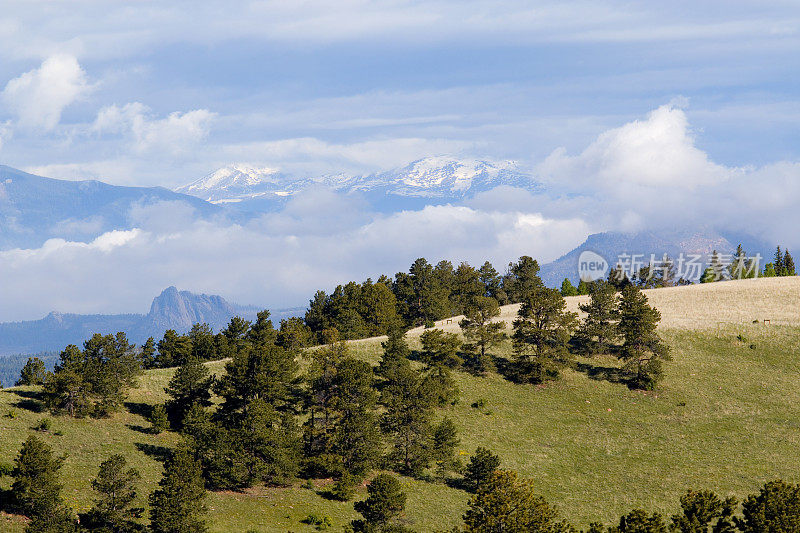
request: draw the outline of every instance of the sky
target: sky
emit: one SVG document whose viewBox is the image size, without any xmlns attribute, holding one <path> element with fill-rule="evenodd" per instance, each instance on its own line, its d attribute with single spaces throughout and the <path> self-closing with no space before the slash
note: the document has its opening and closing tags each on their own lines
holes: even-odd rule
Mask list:
<svg viewBox="0 0 800 533">
<path fill-rule="evenodd" d="M 298 175 L 379 172 L 432 154 L 518 160 L 549 188 L 542 196 L 499 190 L 462 204 L 380 216 L 326 191 L 313 191 L 278 213 L 242 224 L 228 220 L 202 221 L 179 206 L 151 206 L 130 214 L 136 226 L 86 242 L 50 242 L 40 249 L 0 251 L 0 275 L 7 281 L 0 320 L 36 318 L 50 310 L 96 312 L 145 311 L 150 299 L 167 286 L 219 293 L 240 303 L 302 305 L 316 288 L 405 268 L 417 256 L 502 264 L 524 253 L 550 261 L 580 243 L 590 232 L 664 227 L 680 217 L 687 225 L 712 223 L 798 246 L 796 207 L 800 195 L 800 5 L 795 1 L 601 1 L 573 2 L 459 1 L 135 2 L 0 0 L 0 163 L 61 179 L 99 179 L 114 184 L 177 187 L 234 162 L 268 166 Z"/>
</svg>

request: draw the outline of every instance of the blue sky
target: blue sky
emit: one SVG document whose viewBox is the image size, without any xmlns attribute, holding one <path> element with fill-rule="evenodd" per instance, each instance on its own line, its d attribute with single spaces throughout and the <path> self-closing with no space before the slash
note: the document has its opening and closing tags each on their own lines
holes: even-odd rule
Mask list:
<svg viewBox="0 0 800 533">
<path fill-rule="evenodd" d="M 405 269 L 416 257 L 503 265 L 525 253 L 549 262 L 581 243 L 590 232 L 684 227 L 749 232 L 765 241 L 800 247 L 800 52 L 800 4 L 796 1 L 432 1 L 385 0 L 206 2 L 15 1 L 4 0 L 0 12 L 0 163 L 48 176 L 70 179 L 94 178 L 116 184 L 180 186 L 233 162 L 269 166 L 296 175 L 382 171 L 427 156 L 443 154 L 518 160 L 544 185 L 541 193 L 498 189 L 469 203 L 380 215 L 327 190 L 291 200 L 285 210 L 246 222 L 200 220 L 183 205 L 139 206 L 128 213 L 132 226 L 102 235 L 92 242 L 51 241 L 38 250 L 0 250 L 0 279 L 5 280 L 0 320 L 37 319 L 52 310 L 88 313 L 146 311 L 151 298 L 168 286 L 222 295 L 236 302 L 280 307 L 302 305 L 317 288 Z"/>
<path fill-rule="evenodd" d="M 518 159 L 536 164 L 559 146 L 576 153 L 602 132 L 640 117 L 666 103 L 681 101 L 698 144 L 714 161 L 734 167 L 798 159 L 800 60 L 800 6 L 795 2 L 710 1 L 706 2 L 370 2 L 353 0 L 340 2 L 49 2 L 5 1 L 0 27 L 0 87 L 37 70 L 49 59 L 60 63 L 50 69 L 69 80 L 42 89 L 41 99 L 53 100 L 57 122 L 24 118 L 37 103 L 6 89 L 0 104 L 0 124 L 4 124 L 0 161 L 57 177 L 96 177 L 115 183 L 177 186 L 236 160 L 282 167 L 300 173 L 378 170 L 438 152 Z M 139 109 L 113 127 L 93 128 L 102 109 L 135 104 Z"/>
</svg>

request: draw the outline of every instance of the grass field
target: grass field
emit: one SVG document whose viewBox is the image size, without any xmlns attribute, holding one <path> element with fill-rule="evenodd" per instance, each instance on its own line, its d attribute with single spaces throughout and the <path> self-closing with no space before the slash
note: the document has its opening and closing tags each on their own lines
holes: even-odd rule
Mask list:
<svg viewBox="0 0 800 533">
<path fill-rule="evenodd" d="M 800 322 L 800 279 L 781 278 L 649 291 L 648 296 L 664 315 L 663 335 L 672 348 L 674 361 L 667 363 L 664 383 L 656 393 L 637 392 L 605 379 L 617 364 L 611 359 L 580 360 L 578 369 L 567 371 L 562 381 L 542 387 L 515 385 L 494 374 L 482 378 L 456 373 L 462 397 L 457 405 L 442 412 L 456 421 L 463 439 L 459 450 L 468 456 L 478 446 L 487 446 L 501 456 L 504 465 L 534 479 L 539 491 L 579 527 L 593 520 L 612 521 L 635 505 L 669 514 L 676 511 L 678 496 L 688 488 L 705 488 L 742 497 L 775 476 L 798 482 L 797 457 L 800 440 Z M 75 420 L 53 416 L 53 429 L 40 435 L 60 453 L 69 454 L 63 470 L 66 499 L 77 510 L 87 510 L 92 504 L 90 484 L 99 463 L 112 453 L 123 453 L 142 473 L 142 496 L 153 488 L 161 475 L 157 457 L 176 442 L 175 434 L 152 435 L 141 431 L 147 424 L 139 414 L 141 405 L 164 401 L 163 389 L 171 370 L 149 371 L 129 398 L 129 410 L 107 420 Z M 288 489 L 256 489 L 243 493 L 213 493 L 208 498 L 212 531 L 312 532 L 313 528 L 299 522 L 311 512 L 328 515 L 337 528 L 355 516 L 351 504 L 326 500 L 314 490 L 297 487 Z M 420 532 L 456 525 L 466 505 L 467 493 L 443 485 L 403 479 L 409 496 L 405 519 Z M 33 389 L 0 390 L 0 461 L 10 462 L 36 422 L 48 414 L 31 412 Z M 380 338 L 350 343 L 353 354 L 376 363 L 380 352 Z M 18 517 L 0 516 L 0 530 L 21 531 L 24 526 Z M 477 410 L 470 405 L 483 398 L 487 406 Z M 221 362 L 209 364 L 217 372 Z"/>
</svg>

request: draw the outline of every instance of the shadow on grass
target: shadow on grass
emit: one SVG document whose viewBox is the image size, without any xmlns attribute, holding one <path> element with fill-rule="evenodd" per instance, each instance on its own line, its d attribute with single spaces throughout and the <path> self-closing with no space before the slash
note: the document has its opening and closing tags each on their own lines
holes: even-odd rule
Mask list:
<svg viewBox="0 0 800 533">
<path fill-rule="evenodd" d="M 144 443 L 134 443 L 137 449 L 147 455 L 161 462 L 164 462 L 171 457 L 172 451 L 169 447 L 155 445 Z"/>
<path fill-rule="evenodd" d="M 618 384 L 623 384 L 633 389 L 633 384 L 621 368 L 598 365 L 594 365 L 587 363 L 578 363 L 575 368 L 580 372 L 584 373 L 591 379 L 599 381 L 605 381 Z"/>
<path fill-rule="evenodd" d="M 124 407 L 132 414 L 140 416 L 144 418 L 149 418 L 152 412 L 153 406 L 149 404 L 141 402 L 125 402 Z"/>
<path fill-rule="evenodd" d="M 132 424 L 126 424 L 127 428 L 141 433 L 150 435 L 155 434 L 152 428 L 146 427 L 140 425 Z"/>
<path fill-rule="evenodd" d="M 43 404 L 44 397 L 43 393 L 38 391 L 12 390 L 11 393 L 16 395 L 22 398 L 12 404 L 13 407 L 30 411 L 36 413 L 40 413 L 44 411 L 44 402 Z"/>
</svg>

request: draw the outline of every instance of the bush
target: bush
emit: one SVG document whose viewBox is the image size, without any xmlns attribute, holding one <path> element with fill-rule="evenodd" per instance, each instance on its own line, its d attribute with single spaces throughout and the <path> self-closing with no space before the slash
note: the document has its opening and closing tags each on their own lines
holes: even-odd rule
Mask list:
<svg viewBox="0 0 800 533">
<path fill-rule="evenodd" d="M 31 428 L 36 431 L 44 432 L 48 432 L 51 428 L 52 421 L 48 418 L 42 418 L 36 425 Z"/>
<path fill-rule="evenodd" d="M 167 413 L 165 406 L 162 404 L 158 404 L 153 407 L 149 417 L 149 421 L 151 425 L 151 429 L 154 434 L 159 434 L 169 428 Z"/>
<path fill-rule="evenodd" d="M 323 514 L 311 513 L 305 518 L 300 522 L 302 523 L 314 526 L 318 530 L 326 530 L 330 527 L 332 527 L 332 521 L 328 516 Z"/>
</svg>

